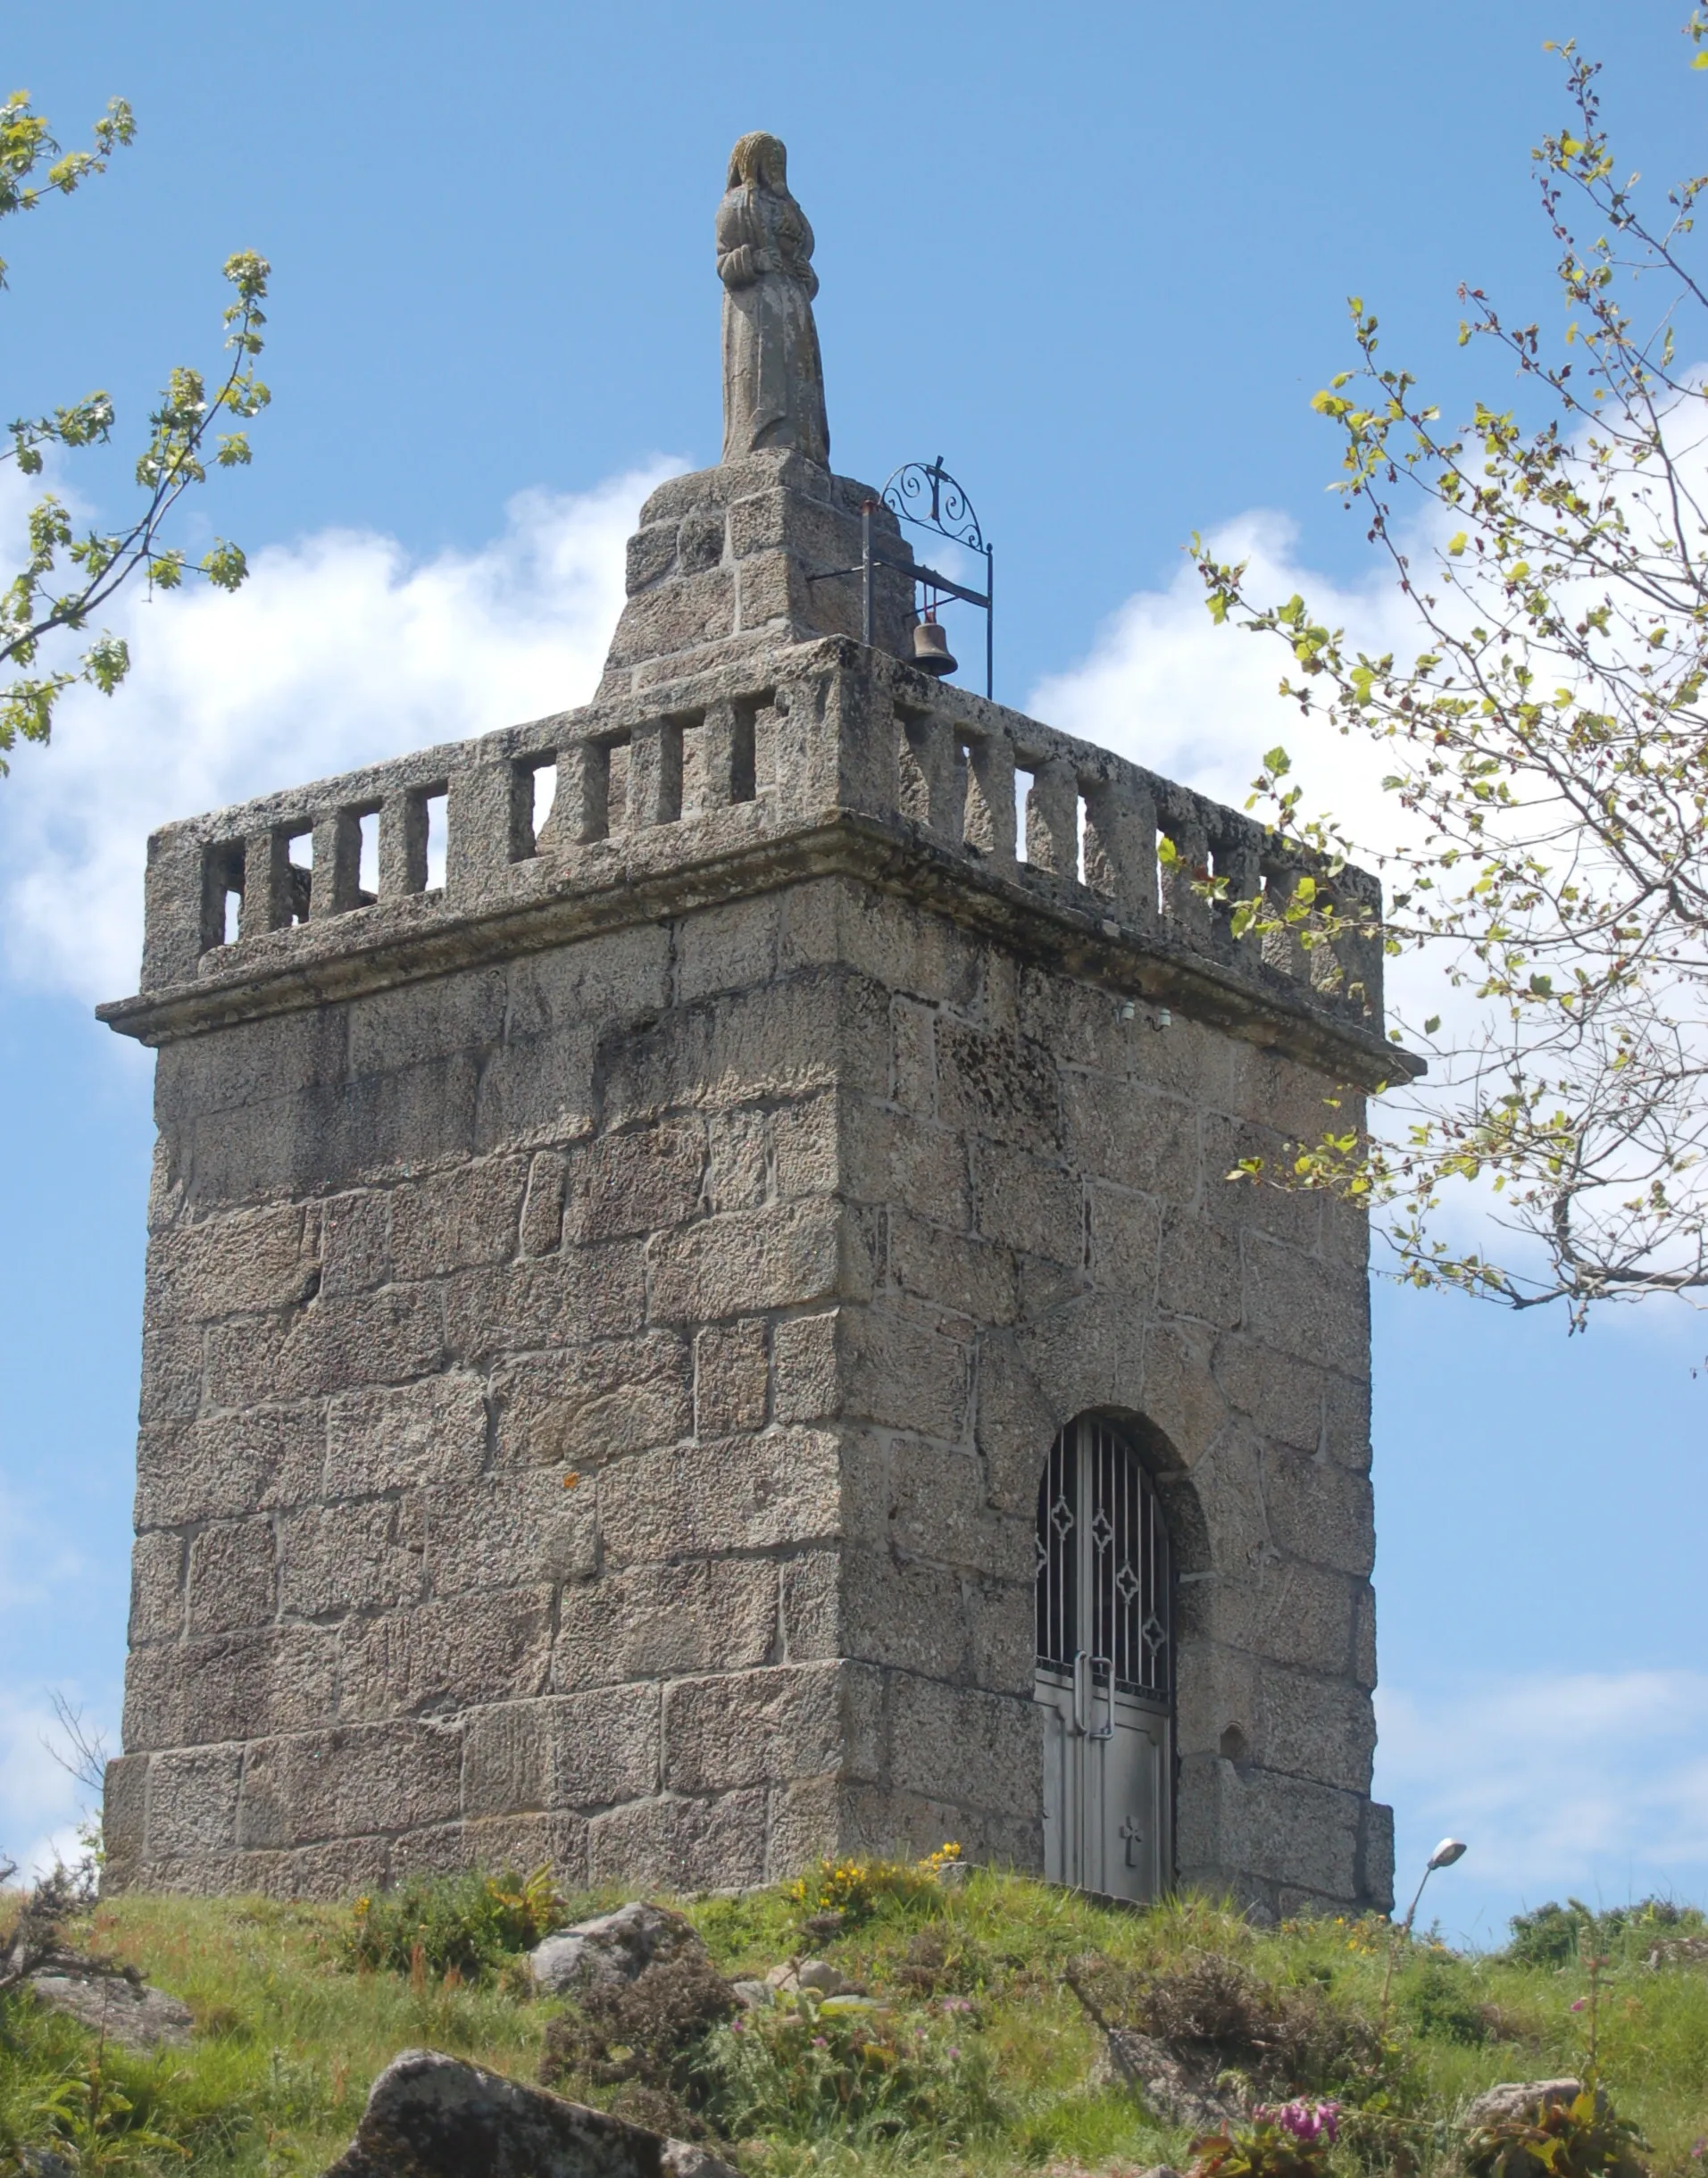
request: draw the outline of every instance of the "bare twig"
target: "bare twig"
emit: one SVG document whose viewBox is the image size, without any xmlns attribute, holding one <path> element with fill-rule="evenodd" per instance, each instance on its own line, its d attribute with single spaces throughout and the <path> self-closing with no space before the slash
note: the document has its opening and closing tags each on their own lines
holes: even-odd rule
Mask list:
<svg viewBox="0 0 1708 2178">
<path fill-rule="evenodd" d="M 41 1744 L 54 1762 L 85 1789 L 96 1795 L 103 1791 L 109 1755 L 104 1734 L 84 1723 L 84 1714 L 60 1690 L 49 1690 L 49 1698 L 58 1724 L 71 1750 L 63 1753 L 46 1732 L 39 1735 Z"/>
</svg>

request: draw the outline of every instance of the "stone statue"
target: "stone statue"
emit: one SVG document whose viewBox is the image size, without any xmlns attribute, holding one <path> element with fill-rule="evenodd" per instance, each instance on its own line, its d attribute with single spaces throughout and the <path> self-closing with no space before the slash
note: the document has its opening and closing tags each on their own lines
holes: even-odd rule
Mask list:
<svg viewBox="0 0 1708 2178">
<path fill-rule="evenodd" d="M 743 136 L 734 146 L 716 222 L 717 266 L 724 288 L 722 316 L 724 430 L 722 461 L 730 463 L 762 449 L 787 448 L 828 466 L 829 439 L 821 352 L 811 304 L 820 283 L 812 267 L 812 229 L 787 186 L 785 146 L 772 135 L 756 132 Z"/>
</svg>

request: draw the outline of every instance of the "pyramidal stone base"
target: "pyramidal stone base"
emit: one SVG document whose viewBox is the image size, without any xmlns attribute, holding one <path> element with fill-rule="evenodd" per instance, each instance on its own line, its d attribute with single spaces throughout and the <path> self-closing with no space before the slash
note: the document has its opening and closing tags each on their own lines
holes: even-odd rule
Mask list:
<svg viewBox="0 0 1708 2178">
<path fill-rule="evenodd" d="M 873 538 L 895 555 L 911 559 L 897 519 L 872 488 L 833 473 L 795 452 L 766 453 L 670 480 L 649 497 L 628 549 L 626 604 L 611 647 L 598 701 L 636 695 L 671 680 L 750 660 L 759 652 L 833 635 L 862 637 L 862 582 L 858 571 L 862 557 L 862 508 L 871 506 Z M 914 583 L 907 573 L 879 567 L 874 579 L 874 647 L 899 658 L 910 656 Z"/>
</svg>

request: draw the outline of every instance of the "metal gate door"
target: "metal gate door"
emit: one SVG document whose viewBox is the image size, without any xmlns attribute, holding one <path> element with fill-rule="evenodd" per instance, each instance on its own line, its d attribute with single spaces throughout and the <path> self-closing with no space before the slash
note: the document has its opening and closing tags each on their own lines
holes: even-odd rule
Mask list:
<svg viewBox="0 0 1708 2178">
<path fill-rule="evenodd" d="M 1172 1872 L 1172 1692 L 1171 1582 L 1167 1534 L 1148 1475 L 1120 1430 L 1104 1422 L 1081 1418 L 1064 1428 L 1052 1448 L 1038 1494 L 1035 1697 L 1045 1708 L 1045 1858 L 1048 1880 L 1112 1896 L 1146 1900 L 1168 1889 Z"/>
</svg>

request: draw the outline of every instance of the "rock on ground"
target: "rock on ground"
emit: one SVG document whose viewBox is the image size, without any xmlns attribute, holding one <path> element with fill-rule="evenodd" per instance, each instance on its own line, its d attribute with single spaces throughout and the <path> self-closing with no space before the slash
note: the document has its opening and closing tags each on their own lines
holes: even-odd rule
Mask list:
<svg viewBox="0 0 1708 2178">
<path fill-rule="evenodd" d="M 1545 2081 L 1496 2083 L 1471 2102 L 1466 2113 L 1466 2124 L 1475 2127 L 1533 2115 L 1543 2106 L 1573 2100 L 1582 2090 L 1582 2083 L 1575 2078 L 1565 2077 Z"/>
<path fill-rule="evenodd" d="M 1118 2083 L 1136 2090 L 1152 2114 L 1165 2124 L 1212 2132 L 1238 2122 L 1245 2113 L 1238 2100 L 1216 2091 L 1217 2063 L 1212 2054 L 1196 2063 L 1171 2049 L 1165 2042 L 1119 2026 L 1106 2032 L 1104 2053 L 1092 2070 L 1094 2084 Z"/>
<path fill-rule="evenodd" d="M 1689 1936 L 1661 1940 L 1654 1946 L 1647 1956 L 1647 1965 L 1653 1970 L 1667 1965 L 1708 1965 L 1708 1936 Z"/>
<path fill-rule="evenodd" d="M 121 1973 L 78 1973 L 56 1968 L 30 1974 L 29 1984 L 38 2001 L 52 2009 L 67 2014 L 88 2028 L 129 2049 L 146 2052 L 164 2045 L 181 2045 L 188 2041 L 194 2015 L 181 2001 L 145 1982 Z"/>
<path fill-rule="evenodd" d="M 789 1964 L 773 1967 L 763 1978 L 770 1990 L 791 1993 L 812 1989 L 826 1998 L 852 1991 L 853 1986 L 833 1964 L 821 1959 L 808 1959 L 796 1965 Z"/>
<path fill-rule="evenodd" d="M 737 2178 L 730 2166 L 703 2149 L 438 2053 L 411 2049 L 400 2054 L 375 2080 L 354 2140 L 323 2178 Z"/>
<path fill-rule="evenodd" d="M 638 1900 L 546 1938 L 529 1956 L 536 1983 L 551 1993 L 567 1993 L 598 1982 L 633 1982 L 648 1965 L 705 1949 L 696 1932 L 682 1915 Z"/>
</svg>

